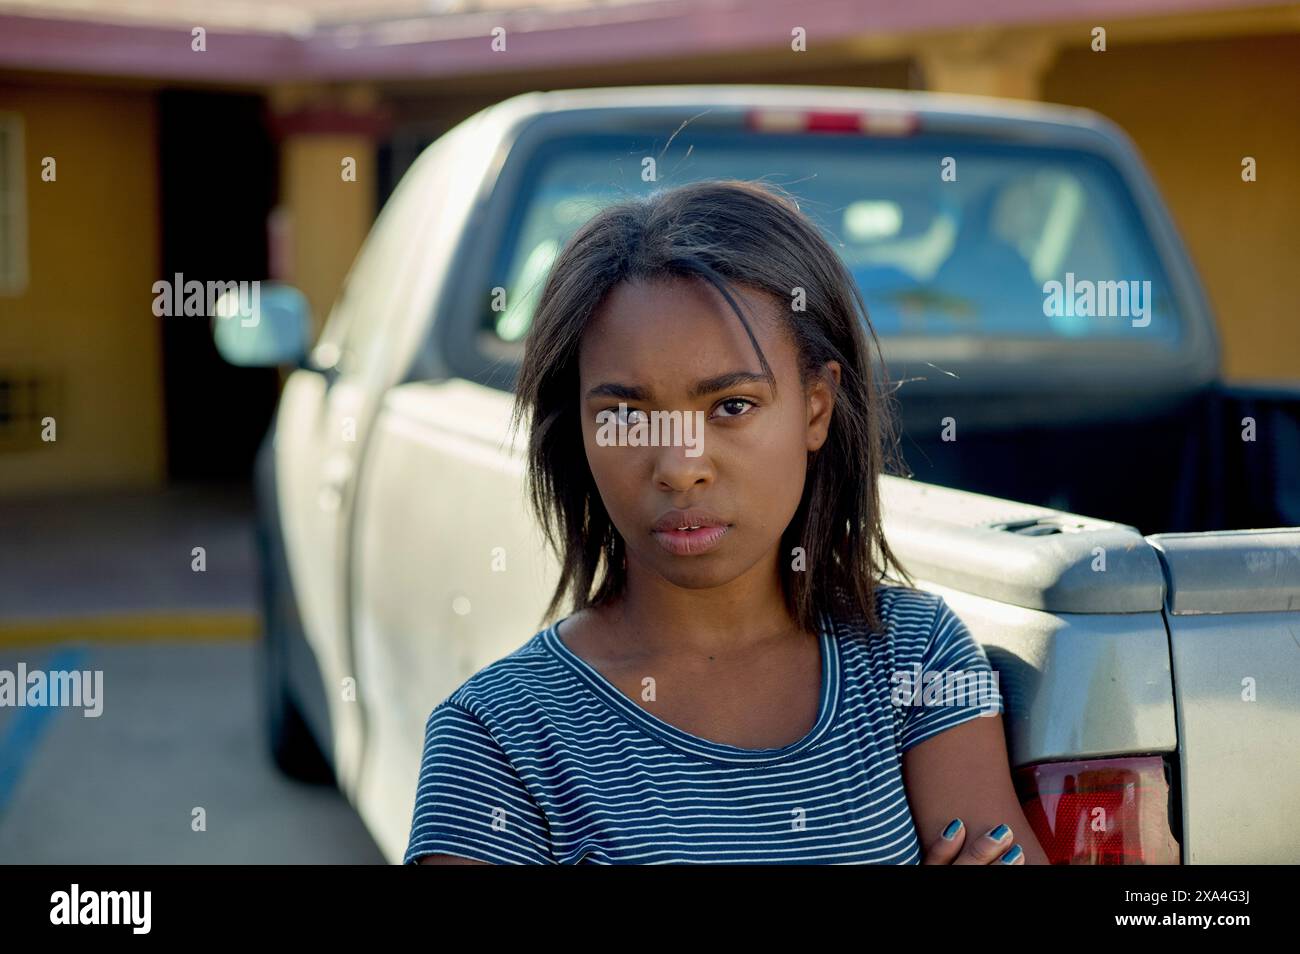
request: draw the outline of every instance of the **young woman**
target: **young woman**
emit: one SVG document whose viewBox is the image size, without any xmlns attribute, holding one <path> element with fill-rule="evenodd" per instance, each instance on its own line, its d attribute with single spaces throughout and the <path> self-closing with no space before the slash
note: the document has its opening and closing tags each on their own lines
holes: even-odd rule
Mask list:
<svg viewBox="0 0 1300 954">
<path fill-rule="evenodd" d="M 887 577 L 890 564 L 909 582 L 883 537 L 876 485 L 895 444 L 892 409 L 867 348 L 867 314 L 855 285 L 830 245 L 788 195 L 756 183 L 711 180 L 605 208 L 575 234 L 552 267 L 533 321 L 518 382 L 515 423 L 530 420 L 527 472 L 530 499 L 563 571 L 545 618 L 569 603 L 574 610 L 465 682 L 429 715 L 406 863 L 1047 863 L 1014 794 L 1004 741 L 1001 696 L 950 695 L 933 706 L 897 689 L 908 674 L 992 674 L 984 652 L 941 598 Z"/>
</svg>

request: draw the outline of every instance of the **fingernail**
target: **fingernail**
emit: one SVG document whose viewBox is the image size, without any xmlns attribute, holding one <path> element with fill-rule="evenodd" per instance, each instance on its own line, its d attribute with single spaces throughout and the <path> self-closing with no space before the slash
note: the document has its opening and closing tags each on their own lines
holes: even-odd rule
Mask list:
<svg viewBox="0 0 1300 954">
<path fill-rule="evenodd" d="M 962 827 L 962 823 L 960 819 L 953 819 L 942 833 L 942 837 L 947 840 L 952 840 L 956 834 Z"/>
<path fill-rule="evenodd" d="M 1000 859 L 1000 863 L 1005 864 L 1011 864 L 1018 860 L 1023 853 L 1021 846 L 1016 845 Z"/>
<path fill-rule="evenodd" d="M 1003 824 L 989 832 L 989 837 L 996 841 L 1000 841 L 1006 836 L 1009 831 L 1007 824 Z"/>
</svg>

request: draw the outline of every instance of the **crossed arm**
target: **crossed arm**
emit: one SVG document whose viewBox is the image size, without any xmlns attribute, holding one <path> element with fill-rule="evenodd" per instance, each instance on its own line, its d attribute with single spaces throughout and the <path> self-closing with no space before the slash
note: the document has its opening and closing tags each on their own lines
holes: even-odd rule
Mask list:
<svg viewBox="0 0 1300 954">
<path fill-rule="evenodd" d="M 950 821 L 959 817 L 964 826 L 955 839 L 959 843 L 950 849 L 954 855 L 965 847 L 999 856 L 1017 843 L 1024 850 L 1024 864 L 1048 864 L 1048 860 L 1031 829 L 1014 789 L 1004 735 L 1002 715 L 974 718 L 934 735 L 903 753 L 903 773 L 906 792 L 923 851 L 936 841 Z M 1005 823 L 1012 833 L 1000 847 L 984 839 L 987 832 Z M 989 863 L 981 860 L 961 863 Z"/>
</svg>

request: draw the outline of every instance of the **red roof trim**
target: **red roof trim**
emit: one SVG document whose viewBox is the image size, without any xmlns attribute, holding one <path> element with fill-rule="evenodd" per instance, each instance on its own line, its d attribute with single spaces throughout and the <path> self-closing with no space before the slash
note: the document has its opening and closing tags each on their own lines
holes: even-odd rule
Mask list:
<svg viewBox="0 0 1300 954">
<path fill-rule="evenodd" d="M 611 63 L 789 46 L 792 26 L 805 27 L 810 47 L 831 37 L 960 28 L 982 24 L 1012 25 L 1087 19 L 1106 24 L 1133 17 L 1276 6 L 1267 0 L 1056 0 L 1048 5 L 1039 0 L 937 0 L 923 4 L 908 0 L 883 0 L 869 5 L 832 0 L 802 0 L 793 16 L 787 0 L 671 0 L 664 2 L 558 10 L 523 10 L 436 16 L 398 22 L 369 22 L 321 28 L 308 35 L 207 31 L 207 52 L 192 52 L 190 28 L 96 23 L 79 20 L 0 15 L 0 68 L 254 85 L 290 81 L 441 77 Z M 489 33 L 495 25 L 507 28 L 507 52 L 493 52 Z"/>
</svg>

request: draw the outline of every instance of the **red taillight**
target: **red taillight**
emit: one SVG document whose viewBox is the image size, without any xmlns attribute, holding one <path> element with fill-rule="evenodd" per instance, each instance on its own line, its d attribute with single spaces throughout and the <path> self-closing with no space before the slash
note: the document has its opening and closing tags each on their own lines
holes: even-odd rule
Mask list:
<svg viewBox="0 0 1300 954">
<path fill-rule="evenodd" d="M 807 110 L 773 109 L 750 109 L 747 115 L 747 127 L 754 131 L 778 133 L 803 132 L 832 132 L 890 136 L 908 135 L 916 131 L 918 124 L 916 115 L 908 112 Z"/>
<path fill-rule="evenodd" d="M 1180 848 L 1169 827 L 1170 790 L 1161 756 L 1140 756 L 1036 764 L 1015 771 L 1014 780 L 1025 813 L 1051 864 L 1133 865 L 1138 864 L 1180 864 Z"/>
</svg>

